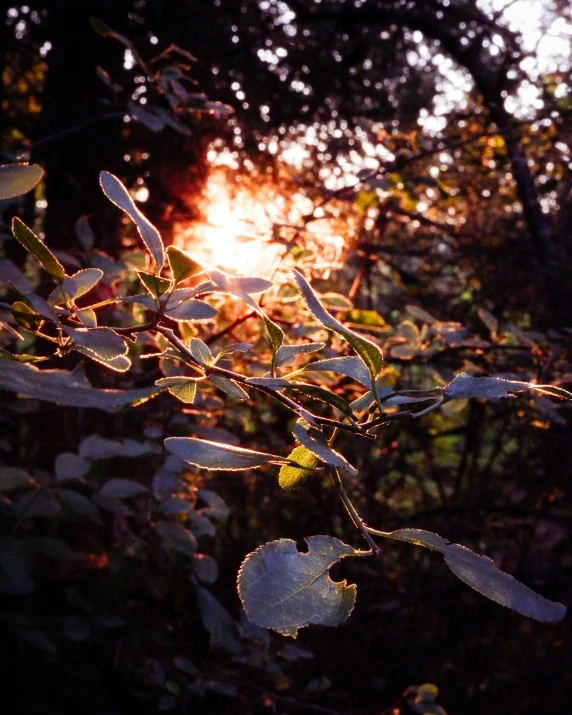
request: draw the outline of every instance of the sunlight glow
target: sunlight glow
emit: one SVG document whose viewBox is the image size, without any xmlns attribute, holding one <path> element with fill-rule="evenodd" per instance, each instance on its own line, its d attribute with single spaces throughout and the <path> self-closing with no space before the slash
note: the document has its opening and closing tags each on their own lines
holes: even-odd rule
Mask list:
<svg viewBox="0 0 572 715">
<path fill-rule="evenodd" d="M 187 225 L 177 225 L 175 232 L 175 244 L 187 251 L 199 262 L 207 266 L 222 268 L 236 274 L 269 277 L 280 271 L 285 271 L 292 263 L 290 248 L 295 244 L 298 248 L 311 252 L 312 266 L 326 270 L 339 265 L 345 245 L 344 238 L 337 234 L 331 220 L 326 218 L 318 218 L 303 229 L 301 217 L 312 210 L 312 201 L 297 191 L 287 198 L 271 185 L 250 188 L 234 185 L 223 170 L 214 170 L 207 183 L 201 208 L 205 220 Z"/>
</svg>

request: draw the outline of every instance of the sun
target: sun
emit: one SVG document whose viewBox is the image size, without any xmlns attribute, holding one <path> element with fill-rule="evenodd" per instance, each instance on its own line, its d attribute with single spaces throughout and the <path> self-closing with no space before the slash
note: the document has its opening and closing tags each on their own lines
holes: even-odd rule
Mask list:
<svg viewBox="0 0 572 715">
<path fill-rule="evenodd" d="M 201 264 L 242 275 L 259 276 L 268 278 L 288 269 L 292 263 L 292 254 L 290 250 L 295 243 L 326 269 L 339 263 L 345 246 L 345 239 L 335 231 L 327 219 L 321 218 L 304 227 L 302 217 L 312 210 L 312 202 L 299 191 L 293 191 L 287 197 L 275 184 L 236 185 L 224 170 L 215 169 L 208 178 L 200 208 L 205 220 L 188 224 L 177 224 L 174 233 L 174 244 L 187 251 Z"/>
</svg>

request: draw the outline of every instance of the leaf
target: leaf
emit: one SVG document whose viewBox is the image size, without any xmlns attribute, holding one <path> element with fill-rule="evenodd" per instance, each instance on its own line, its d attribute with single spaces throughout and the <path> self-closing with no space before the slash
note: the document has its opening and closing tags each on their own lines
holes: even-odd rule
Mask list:
<svg viewBox="0 0 572 715">
<path fill-rule="evenodd" d="M 56 517 L 60 513 L 61 508 L 52 492 L 42 489 L 26 492 L 14 502 L 14 506 L 19 517 L 23 519 L 34 517 Z"/>
<path fill-rule="evenodd" d="M 326 388 L 312 384 L 296 382 L 290 384 L 290 389 L 301 392 L 314 398 L 327 403 L 341 411 L 346 416 L 351 420 L 354 420 L 352 408 L 345 399 Z"/>
<path fill-rule="evenodd" d="M 91 500 L 83 494 L 73 490 L 60 488 L 56 491 L 56 496 L 64 510 L 81 519 L 87 518 L 96 523 L 101 525 L 101 515 L 99 510 Z"/>
<path fill-rule="evenodd" d="M 186 279 L 192 276 L 203 269 L 201 265 L 196 262 L 186 253 L 175 246 L 172 245 L 167 247 L 166 251 L 168 260 L 175 284 L 177 284 Z"/>
<path fill-rule="evenodd" d="M 59 454 L 56 458 L 55 463 L 55 470 L 57 482 L 78 480 L 82 479 L 88 472 L 90 468 L 90 463 L 76 454 L 68 452 L 64 452 Z"/>
<path fill-rule="evenodd" d="M 67 542 L 60 538 L 48 537 L 37 537 L 27 541 L 34 551 L 50 558 L 63 562 L 71 562 L 81 560 L 85 558 L 80 554 L 72 551 Z"/>
<path fill-rule="evenodd" d="M 253 377 L 247 379 L 246 382 L 249 385 L 269 388 L 275 390 L 281 390 L 285 388 L 291 387 L 292 384 L 286 379 L 277 377 Z"/>
<path fill-rule="evenodd" d="M 171 281 L 143 271 L 137 271 L 137 275 L 145 287 L 154 298 L 157 299 L 171 288 Z"/>
<path fill-rule="evenodd" d="M 28 594 L 34 591 L 35 584 L 30 575 L 31 563 L 23 541 L 10 536 L 4 535 L 0 537 L 0 593 L 4 593 L 14 595 Z"/>
<path fill-rule="evenodd" d="M 550 601 L 518 581 L 512 576 L 496 568 L 492 560 L 485 556 L 481 556 L 458 544 L 452 544 L 439 535 L 419 529 L 402 529 L 384 534 L 389 538 L 404 541 L 428 548 L 443 554 L 446 563 L 456 576 L 472 588 L 484 596 L 523 615 L 544 622 L 556 622 L 561 620 L 566 612 L 566 607 L 559 603 Z"/>
<path fill-rule="evenodd" d="M 31 331 L 37 331 L 45 321 L 43 317 L 34 311 L 28 304 L 21 301 L 17 301 L 12 304 L 12 313 L 19 326 Z"/>
<path fill-rule="evenodd" d="M 279 474 L 279 484 L 283 489 L 288 490 L 294 489 L 302 485 L 308 477 L 311 471 L 318 464 L 318 457 L 304 446 L 298 446 L 288 456 L 289 462 L 294 462 L 301 466 L 295 466 L 291 464 L 286 464 L 281 467 Z"/>
<path fill-rule="evenodd" d="M 382 369 L 383 363 L 383 355 L 381 349 L 370 340 L 359 335 L 343 325 L 325 310 L 315 292 L 298 269 L 294 269 L 293 272 L 296 283 L 310 311 L 319 322 L 343 338 L 356 352 L 362 359 L 368 369 L 372 383 Z"/>
<path fill-rule="evenodd" d="M 0 165 L 0 201 L 2 201 L 26 194 L 38 184 L 44 173 L 42 168 L 36 164 L 10 164 L 10 165 Z"/>
<path fill-rule="evenodd" d="M 105 363 L 112 361 L 116 358 L 126 355 L 128 348 L 126 341 L 111 329 L 106 327 L 90 328 L 72 328 L 68 326 L 62 326 L 62 329 L 73 339 L 74 343 L 82 348 L 82 353 Z"/>
<path fill-rule="evenodd" d="M 180 552 L 190 557 L 193 557 L 198 547 L 196 539 L 190 531 L 180 524 L 174 521 L 159 520 L 155 526 L 156 530 L 162 538 L 165 545 L 168 549 Z"/>
<path fill-rule="evenodd" d="M 236 352 L 248 352 L 252 346 L 252 344 L 246 343 L 235 343 L 237 344 L 232 344 L 223 348 L 217 353 L 216 358 L 216 363 L 223 357 L 227 355 L 232 354 Z"/>
<path fill-rule="evenodd" d="M 100 496 L 110 497 L 116 499 L 131 498 L 147 492 L 148 488 L 141 484 L 133 480 L 118 478 L 107 481 L 99 491 Z"/>
<path fill-rule="evenodd" d="M 204 554 L 195 554 L 192 559 L 193 570 L 197 577 L 201 582 L 210 584 L 216 582 L 218 575 L 218 567 L 214 558 Z"/>
<path fill-rule="evenodd" d="M 204 301 L 192 299 L 184 301 L 173 307 L 171 305 L 173 301 L 170 299 L 165 312 L 166 317 L 170 318 L 177 321 L 198 321 L 209 320 L 213 318 L 217 315 L 217 310 Z"/>
<path fill-rule="evenodd" d="M 96 33 L 103 37 L 111 37 L 114 33 L 110 27 L 107 24 L 97 17 L 91 16 L 89 19 L 90 24 Z"/>
<path fill-rule="evenodd" d="M 335 626 L 345 621 L 353 609 L 357 590 L 355 585 L 347 586 L 346 581 L 335 583 L 329 577 L 329 569 L 342 558 L 359 552 L 335 538 L 324 536 L 314 536 L 304 539 L 308 545 L 308 553 L 299 553 L 293 540 L 282 539 L 265 544 L 246 557 L 241 566 L 238 577 L 238 591 L 249 620 L 256 625 L 273 629 L 284 635 L 296 637 L 298 629 L 311 624 Z"/>
<path fill-rule="evenodd" d="M 321 430 L 315 427 L 310 427 L 299 421 L 294 427 L 293 434 L 302 445 L 312 452 L 322 461 L 328 464 L 347 470 L 351 475 L 356 476 L 359 471 L 349 463 L 344 457 L 329 446 L 325 437 Z"/>
<path fill-rule="evenodd" d="M 102 437 L 96 434 L 92 434 L 81 441 L 79 448 L 79 455 L 85 459 L 96 460 L 120 457 L 136 458 L 155 453 L 155 447 L 151 444 L 147 442 L 139 442 L 131 439 L 127 439 L 120 441 L 110 440 Z"/>
<path fill-rule="evenodd" d="M 228 612 L 212 594 L 203 587 L 197 587 L 196 592 L 197 600 L 202 621 L 210 636 L 210 643 L 212 648 L 221 647 L 233 653 L 237 654 L 241 652 L 241 647 L 237 637 L 237 631 L 236 624 Z"/>
<path fill-rule="evenodd" d="M 144 108 L 141 104 L 131 101 L 128 104 L 129 113 L 138 121 L 152 131 L 156 133 L 161 131 L 165 126 L 164 121 L 156 114 Z"/>
<path fill-rule="evenodd" d="M 36 259 L 44 268 L 45 270 L 59 280 L 63 280 L 65 275 L 63 266 L 39 238 L 18 218 L 14 217 L 12 221 L 12 231 L 14 236 Z"/>
<path fill-rule="evenodd" d="M 158 231 L 143 214 L 135 204 L 127 189 L 117 177 L 103 170 L 100 174 L 100 184 L 102 189 L 105 194 L 114 204 L 127 213 L 137 226 L 142 239 L 155 262 L 157 275 L 164 264 L 165 254 L 163 243 L 160 235 Z"/>
<path fill-rule="evenodd" d="M 3 467 L 0 467 L 0 493 L 10 491 L 25 486 L 30 486 L 33 482 L 32 477 L 24 470 L 12 467 L 7 466 Z"/>
<path fill-rule="evenodd" d="M 162 389 L 156 386 L 129 390 L 106 390 L 93 388 L 85 378 L 81 380 L 72 372 L 64 370 L 42 370 L 32 365 L 11 361 L 0 357 L 0 389 L 9 390 L 41 400 L 67 406 L 99 409 L 111 412 L 116 412 L 125 407 L 142 403 L 158 394 Z"/>
<path fill-rule="evenodd" d="M 242 400 L 248 399 L 248 394 L 234 381 L 228 378 L 212 374 L 209 378 L 212 383 L 217 387 L 227 394 L 237 399 Z"/>
<path fill-rule="evenodd" d="M 483 323 L 489 331 L 494 340 L 498 332 L 499 323 L 495 316 L 488 311 L 480 307 L 477 312 L 478 316 Z"/>
<path fill-rule="evenodd" d="M 208 367 L 214 363 L 214 357 L 209 347 L 203 341 L 198 338 L 190 338 L 189 343 L 189 349 L 192 355 L 201 366 Z"/>
<path fill-rule="evenodd" d="M 88 268 L 78 271 L 71 277 L 66 276 L 60 285 L 57 286 L 50 294 L 48 298 L 49 303 L 55 305 L 59 305 L 67 303 L 82 296 L 88 292 L 97 284 L 104 274 L 102 270 L 97 268 Z"/>
<path fill-rule="evenodd" d="M 276 455 L 249 450 L 225 444 L 195 438 L 177 437 L 171 437 L 164 441 L 165 448 L 172 454 L 189 463 L 202 468 L 214 470 L 226 470 L 233 471 L 250 469 L 260 467 L 269 464 L 283 463 L 284 459 Z"/>
<path fill-rule="evenodd" d="M 463 372 L 455 377 L 453 381 L 444 388 L 444 396 L 450 399 L 469 398 L 476 398 L 480 397 L 490 399 L 514 397 L 513 393 L 518 393 L 528 390 L 532 390 L 566 399 L 572 399 L 572 393 L 562 388 L 549 385 L 542 385 L 493 377 L 472 377 Z"/>
<path fill-rule="evenodd" d="M 364 385 L 371 388 L 371 378 L 368 370 L 363 361 L 358 357 L 351 356 L 349 357 L 343 357 L 327 359 L 311 363 L 303 367 L 304 371 L 329 371 L 344 375 L 351 378 Z"/>
<path fill-rule="evenodd" d="M 170 394 L 171 394 L 182 402 L 188 404 L 192 404 L 195 398 L 197 389 L 197 383 L 195 379 L 182 376 L 176 376 L 172 377 L 160 378 L 154 383 L 162 388 L 166 388 Z"/>
<path fill-rule="evenodd" d="M 296 345 L 282 345 L 276 352 L 274 363 L 276 368 L 283 367 L 293 364 L 297 356 L 303 354 L 310 354 L 318 351 L 325 347 L 325 343 L 306 343 L 308 344 Z"/>
</svg>

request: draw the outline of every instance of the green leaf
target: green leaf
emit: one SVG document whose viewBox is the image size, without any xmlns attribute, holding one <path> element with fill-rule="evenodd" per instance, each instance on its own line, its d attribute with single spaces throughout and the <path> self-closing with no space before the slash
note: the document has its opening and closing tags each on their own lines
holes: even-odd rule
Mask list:
<svg viewBox="0 0 572 715">
<path fill-rule="evenodd" d="M 33 331 L 37 331 L 45 321 L 44 317 L 35 312 L 28 304 L 21 301 L 17 301 L 12 304 L 12 312 L 15 319 L 20 326 L 27 330 Z"/>
<path fill-rule="evenodd" d="M 348 586 L 346 581 L 335 583 L 329 577 L 329 569 L 342 558 L 359 552 L 335 538 L 324 536 L 313 536 L 305 539 L 308 545 L 308 553 L 299 553 L 293 540 L 282 539 L 265 544 L 247 556 L 241 566 L 238 577 L 239 595 L 249 620 L 256 625 L 273 629 L 284 635 L 296 637 L 299 628 L 312 624 L 334 626 L 346 621 L 353 609 L 357 590 L 355 585 Z"/>
<path fill-rule="evenodd" d="M 214 357 L 209 347 L 203 341 L 198 338 L 190 338 L 189 343 L 188 343 L 191 354 L 200 365 L 206 367 L 210 367 L 214 362 Z"/>
<path fill-rule="evenodd" d="M 18 218 L 14 217 L 12 221 L 12 231 L 14 236 L 36 259 L 44 268 L 48 272 L 60 281 L 64 279 L 65 273 L 63 266 L 39 238 Z"/>
<path fill-rule="evenodd" d="M 310 354 L 318 351 L 325 347 L 325 343 L 307 343 L 300 345 L 282 345 L 277 349 L 274 364 L 276 368 L 284 367 L 293 364 L 297 356 L 303 354 Z"/>
<path fill-rule="evenodd" d="M 107 481 L 99 491 L 100 496 L 109 497 L 116 499 L 131 498 L 147 492 L 149 490 L 145 486 L 133 480 L 117 478 Z"/>
<path fill-rule="evenodd" d="M 165 448 L 172 454 L 189 463 L 202 468 L 213 470 L 224 470 L 233 471 L 250 469 L 260 467 L 269 464 L 279 464 L 284 463 L 284 459 L 277 455 L 249 450 L 225 444 L 195 438 L 177 437 L 171 437 L 164 441 Z"/>
<path fill-rule="evenodd" d="M 166 388 L 170 394 L 171 394 L 182 402 L 188 404 L 192 404 L 195 398 L 197 389 L 197 383 L 195 379 L 182 376 L 161 378 L 155 381 L 155 384 L 163 388 Z"/>
<path fill-rule="evenodd" d="M 33 482 L 32 477 L 24 470 L 12 467 L 4 466 L 6 467 L 0 467 L 0 493 L 10 491 L 25 486 L 30 486 Z"/>
<path fill-rule="evenodd" d="M 287 379 L 276 377 L 253 377 L 251 378 L 247 378 L 246 383 L 249 385 L 269 388 L 275 390 L 282 390 L 291 386 L 291 383 Z"/>
<path fill-rule="evenodd" d="M 177 551 L 186 555 L 186 556 L 193 557 L 198 547 L 196 539 L 190 531 L 180 524 L 174 521 L 159 520 L 155 526 L 156 530 L 162 538 L 165 546 L 169 550 Z"/>
<path fill-rule="evenodd" d="M 143 271 L 137 271 L 137 275 L 145 287 L 154 298 L 157 299 L 171 288 L 171 281 Z"/>
<path fill-rule="evenodd" d="M 304 371 L 330 371 L 335 373 L 344 375 L 366 386 L 371 388 L 371 377 L 369 372 L 363 361 L 358 357 L 350 356 L 352 357 L 343 357 L 327 359 L 311 363 L 303 367 Z"/>
<path fill-rule="evenodd" d="M 248 399 L 248 394 L 243 390 L 241 386 L 234 381 L 228 378 L 212 374 L 209 378 L 214 385 L 230 396 L 240 400 Z"/>
<path fill-rule="evenodd" d="M 305 423 L 298 421 L 294 428 L 293 433 L 297 440 L 305 447 L 312 452 L 322 461 L 328 464 L 347 470 L 351 475 L 356 476 L 359 471 L 349 463 L 344 457 L 329 446 L 325 437 L 321 430 L 315 427 L 307 426 Z"/>
<path fill-rule="evenodd" d="M 279 484 L 283 489 L 288 490 L 294 489 L 300 486 L 305 482 L 309 475 L 311 470 L 315 468 L 318 462 L 316 455 L 305 447 L 299 446 L 294 449 L 288 456 L 288 460 L 301 466 L 295 466 L 291 464 L 287 464 L 282 466 L 279 473 Z"/>
<path fill-rule="evenodd" d="M 141 404 L 160 392 L 161 388 L 156 386 L 129 390 L 106 390 L 93 388 L 85 377 L 79 377 L 76 373 L 63 370 L 42 370 L 32 365 L 4 359 L 0 357 L 0 389 L 14 391 L 40 400 L 68 406 L 99 409 L 111 412 L 116 412 L 124 407 Z"/>
<path fill-rule="evenodd" d="M 158 231 L 143 214 L 135 204 L 127 189 L 117 177 L 103 170 L 100 174 L 100 184 L 104 193 L 114 204 L 127 213 L 136 225 L 143 241 L 156 264 L 156 272 L 159 273 L 164 263 L 165 257 L 165 253 L 163 243 L 160 235 Z"/>
<path fill-rule="evenodd" d="M 485 556 L 481 556 L 458 544 L 452 544 L 439 535 L 419 529 L 401 529 L 390 533 L 379 532 L 379 535 L 425 547 L 443 554 L 446 563 L 456 576 L 472 588 L 484 596 L 523 615 L 544 622 L 557 622 L 563 618 L 567 610 L 565 606 L 559 603 L 550 601 L 518 581 L 512 576 L 496 568 L 492 560 Z"/>
<path fill-rule="evenodd" d="M 0 165 L 0 201 L 9 199 L 26 194 L 38 184 L 44 173 L 41 167 L 36 164 L 10 164 L 10 165 Z"/>
<path fill-rule="evenodd" d="M 166 250 L 168 260 L 175 284 L 177 284 L 203 270 L 202 266 L 196 262 L 186 253 L 180 249 L 171 245 Z"/>
<path fill-rule="evenodd" d="M 370 340 L 359 335 L 346 327 L 325 310 L 316 294 L 299 270 L 293 269 L 296 283 L 310 311 L 319 322 L 343 338 L 356 352 L 362 359 L 368 369 L 372 383 L 382 369 L 383 363 L 383 355 L 381 349 Z"/>
</svg>

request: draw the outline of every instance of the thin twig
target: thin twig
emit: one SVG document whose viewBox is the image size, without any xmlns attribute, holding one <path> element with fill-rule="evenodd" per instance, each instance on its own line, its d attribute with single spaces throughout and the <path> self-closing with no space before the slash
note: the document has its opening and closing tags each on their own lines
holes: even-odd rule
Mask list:
<svg viewBox="0 0 572 715">
<path fill-rule="evenodd" d="M 381 552 L 380 548 L 373 539 L 363 521 L 357 512 L 346 492 L 336 467 L 332 465 L 328 465 L 328 469 L 333 482 L 340 497 L 352 521 L 370 547 L 373 555 L 377 554 Z"/>
</svg>

